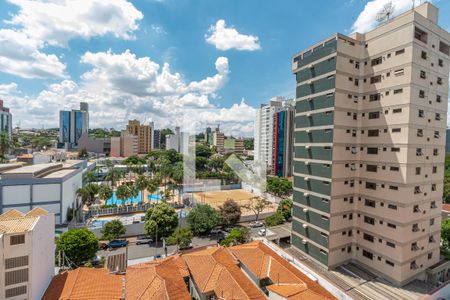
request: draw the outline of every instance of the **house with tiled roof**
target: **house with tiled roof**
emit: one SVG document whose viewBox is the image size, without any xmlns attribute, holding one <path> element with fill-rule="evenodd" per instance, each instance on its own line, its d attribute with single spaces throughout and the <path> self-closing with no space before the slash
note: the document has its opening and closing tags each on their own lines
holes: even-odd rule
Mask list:
<svg viewBox="0 0 450 300">
<path fill-rule="evenodd" d="M 254 241 L 249 243 L 228 248 L 231 253 L 237 258 L 243 271 L 250 278 L 268 295 L 270 299 L 287 299 L 291 300 L 304 299 L 322 300 L 335 298 L 329 292 L 289 263 L 260 241 Z"/>
<path fill-rule="evenodd" d="M 37 207 L 26 213 L 13 209 L 9 210 L 0 215 L 0 252 L 2 257 L 0 260 L 0 299 L 16 300 L 17 299 L 40 299 L 44 293 L 54 274 L 54 255 L 55 251 L 54 234 L 55 219 L 54 215 L 41 208 Z"/>
</svg>

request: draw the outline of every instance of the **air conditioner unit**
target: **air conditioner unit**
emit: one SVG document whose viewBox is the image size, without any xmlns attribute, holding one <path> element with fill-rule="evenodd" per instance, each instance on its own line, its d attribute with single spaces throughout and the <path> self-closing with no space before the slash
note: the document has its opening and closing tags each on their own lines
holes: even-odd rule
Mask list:
<svg viewBox="0 0 450 300">
<path fill-rule="evenodd" d="M 309 177 L 305 177 L 304 179 L 305 181 L 309 181 L 311 179 Z"/>
<path fill-rule="evenodd" d="M 310 145 L 306 145 L 305 147 L 306 149 L 310 149 L 312 147 Z"/>
<path fill-rule="evenodd" d="M 306 115 L 307 117 L 311 117 L 312 113 L 310 112 L 309 111 Z"/>
<path fill-rule="evenodd" d="M 305 131 L 306 133 L 310 133 L 311 130 L 310 129 L 306 129 Z"/>
<path fill-rule="evenodd" d="M 308 161 L 303 162 L 306 164 L 304 165 L 309 165 L 311 163 Z"/>
<path fill-rule="evenodd" d="M 308 79 L 307 84 L 311 85 L 312 84 L 312 80 L 309 80 Z"/>
<path fill-rule="evenodd" d="M 307 244 L 307 240 L 303 239 L 302 242 L 303 244 Z"/>
<path fill-rule="evenodd" d="M 309 193 L 305 192 L 304 195 L 306 197 L 310 196 L 309 195 Z"/>
<path fill-rule="evenodd" d="M 303 208 L 303 212 L 306 212 L 304 213 L 308 212 L 308 208 Z"/>
<path fill-rule="evenodd" d="M 312 63 L 307 66 L 310 68 L 314 68 L 314 64 Z"/>
<path fill-rule="evenodd" d="M 303 224 L 302 227 L 306 229 L 307 227 L 308 229 L 308 225 L 307 224 Z"/>
</svg>

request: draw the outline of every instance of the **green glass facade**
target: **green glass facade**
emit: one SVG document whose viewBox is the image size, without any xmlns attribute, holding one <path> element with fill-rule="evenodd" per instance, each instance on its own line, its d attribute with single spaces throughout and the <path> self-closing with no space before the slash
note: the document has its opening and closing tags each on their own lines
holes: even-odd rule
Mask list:
<svg viewBox="0 0 450 300">
<path fill-rule="evenodd" d="M 334 114 L 333 110 L 315 113 L 316 110 L 334 107 L 335 97 L 334 93 L 335 83 L 336 57 L 326 57 L 336 52 L 336 41 L 330 41 L 325 44 L 316 48 L 312 51 L 295 58 L 294 60 L 301 69 L 296 71 L 297 88 L 296 92 L 297 100 L 296 104 L 294 162 L 294 198 L 292 234 L 292 245 L 297 249 L 325 265 L 328 265 L 328 236 L 330 224 L 328 216 L 330 209 L 331 181 L 332 171 L 332 153 Z"/>
</svg>

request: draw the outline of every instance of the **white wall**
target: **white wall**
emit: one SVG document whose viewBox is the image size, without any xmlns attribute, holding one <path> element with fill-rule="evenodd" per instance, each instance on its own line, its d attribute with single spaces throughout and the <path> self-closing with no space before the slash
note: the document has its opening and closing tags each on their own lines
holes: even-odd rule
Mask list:
<svg viewBox="0 0 450 300">
<path fill-rule="evenodd" d="M 24 203 L 28 203 L 30 202 L 30 198 L 31 192 L 30 185 L 17 185 L 15 186 L 4 186 L 3 189 L 3 205 L 18 204 Z"/>
<path fill-rule="evenodd" d="M 61 194 L 60 193 L 61 185 L 59 184 L 40 184 L 38 185 L 33 185 L 33 192 L 32 190 L 33 198 L 33 202 L 43 202 L 56 201 L 60 201 Z"/>
<path fill-rule="evenodd" d="M 54 255 L 55 251 L 54 234 L 55 220 L 53 214 L 39 217 L 37 224 L 35 224 L 32 234 L 32 250 L 30 267 L 31 269 L 31 276 L 30 281 L 31 285 L 31 289 L 30 293 L 31 299 L 36 300 L 41 299 L 51 280 L 54 274 Z"/>
<path fill-rule="evenodd" d="M 62 184 L 62 189 L 63 187 L 62 194 L 62 208 L 61 223 L 65 221 L 66 220 L 67 212 L 67 208 L 70 207 L 75 207 L 77 195 L 77 190 L 82 187 L 82 173 L 80 172 L 69 179 Z"/>
</svg>

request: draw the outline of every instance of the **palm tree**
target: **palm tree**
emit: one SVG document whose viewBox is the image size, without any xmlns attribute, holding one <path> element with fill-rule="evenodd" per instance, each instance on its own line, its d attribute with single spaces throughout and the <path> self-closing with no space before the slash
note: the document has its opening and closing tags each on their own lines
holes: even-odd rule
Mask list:
<svg viewBox="0 0 450 300">
<path fill-rule="evenodd" d="M 116 195 L 119 200 L 122 200 L 122 204 L 126 204 L 125 203 L 131 196 L 131 191 L 129 186 L 125 184 L 123 184 L 119 186 L 116 191 Z"/>
<path fill-rule="evenodd" d="M 87 184 L 94 182 L 96 179 L 95 174 L 94 176 L 94 172 L 90 171 L 88 171 L 84 173 L 84 179 Z"/>
<path fill-rule="evenodd" d="M 147 190 L 150 184 L 149 180 L 148 179 L 145 175 L 139 175 L 135 181 L 135 185 L 138 190 L 141 191 L 141 202 L 144 202 L 144 191 Z"/>
<path fill-rule="evenodd" d="M 84 187 L 79 189 L 78 189 L 77 193 L 80 197 L 81 196 L 83 203 L 84 203 L 88 206 L 92 205 L 95 201 L 95 197 L 98 193 L 100 188 L 98 185 L 94 184 L 89 184 Z"/>
<path fill-rule="evenodd" d="M 116 181 L 120 180 L 119 179 L 124 177 L 124 175 L 122 171 L 118 169 L 114 168 L 111 168 L 105 178 L 106 180 L 111 181 L 111 187 L 114 188 Z"/>
<path fill-rule="evenodd" d="M 139 193 L 139 189 L 134 185 L 129 185 L 130 195 L 130 197 L 135 198 L 137 197 Z M 131 202 L 130 204 L 132 204 Z"/>
<path fill-rule="evenodd" d="M 105 201 L 112 197 L 113 196 L 113 192 L 111 188 L 107 185 L 101 185 L 98 193 L 101 200 Z"/>
</svg>

